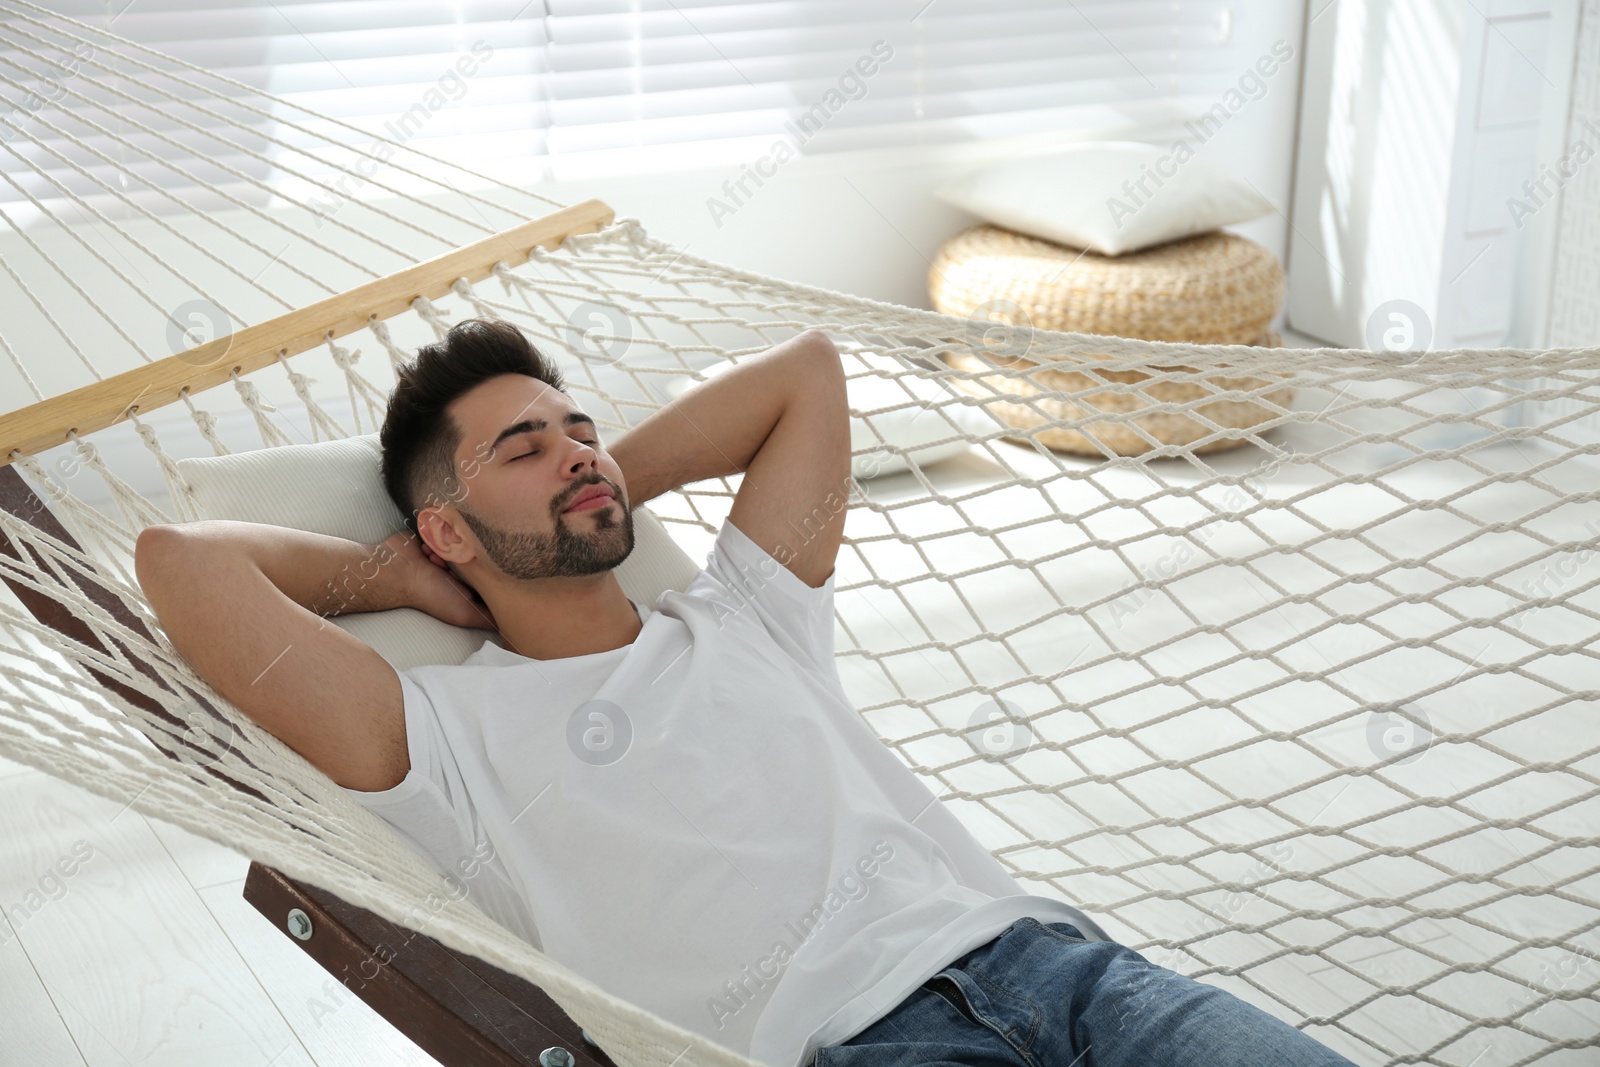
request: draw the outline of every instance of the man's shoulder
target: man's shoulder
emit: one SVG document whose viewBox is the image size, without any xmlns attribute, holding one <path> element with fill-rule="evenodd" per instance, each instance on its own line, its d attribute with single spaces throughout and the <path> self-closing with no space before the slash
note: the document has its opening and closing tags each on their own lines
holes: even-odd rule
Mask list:
<svg viewBox="0 0 1600 1067">
<path fill-rule="evenodd" d="M 739 623 L 750 636 L 770 642 L 814 669 L 837 670 L 833 660 L 832 600 L 834 579 L 831 574 L 821 587 L 810 587 L 730 520 L 724 522 L 712 551 L 708 555 L 707 568 L 695 582 L 701 585 L 700 595 L 710 602 L 719 629 Z"/>
</svg>

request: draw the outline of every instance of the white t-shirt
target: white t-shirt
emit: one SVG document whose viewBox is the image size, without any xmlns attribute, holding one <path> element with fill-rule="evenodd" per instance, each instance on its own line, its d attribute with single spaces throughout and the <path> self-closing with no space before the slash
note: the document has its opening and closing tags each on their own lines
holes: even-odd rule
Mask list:
<svg viewBox="0 0 1600 1067">
<path fill-rule="evenodd" d="M 847 1040 L 892 1010 L 929 977 L 1025 916 L 1077 925 L 1089 938 L 1105 936 L 1082 912 L 1056 900 L 1027 894 L 863 721 L 843 691 L 833 656 L 833 576 L 811 589 L 731 523 L 725 522 L 703 569 L 683 592 L 666 591 L 651 610 L 635 604 L 644 625 L 632 645 L 560 660 L 532 660 L 490 642 L 459 666 L 423 666 L 400 671 L 411 768 L 401 784 L 382 792 L 346 791 L 399 832 L 441 872 L 463 877 L 473 903 L 555 959 L 612 993 L 771 1067 L 803 1067 L 817 1048 Z"/>
</svg>

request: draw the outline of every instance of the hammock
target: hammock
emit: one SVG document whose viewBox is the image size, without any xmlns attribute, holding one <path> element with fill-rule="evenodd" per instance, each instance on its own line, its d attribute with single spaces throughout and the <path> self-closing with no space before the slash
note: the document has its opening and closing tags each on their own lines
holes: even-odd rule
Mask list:
<svg viewBox="0 0 1600 1067">
<path fill-rule="evenodd" d="M 132 542 L 145 525 L 202 518 L 177 457 L 348 438 L 376 430 L 396 364 L 461 317 L 504 317 L 563 360 L 574 399 L 614 436 L 666 401 L 674 387 L 815 326 L 847 353 L 859 477 L 836 577 L 837 667 L 861 716 L 1028 891 L 1076 903 L 1121 942 L 1178 971 L 1225 986 L 1363 1063 L 1522 1064 L 1596 1046 L 1597 969 L 1597 575 L 1600 349 L 1387 353 L 1164 344 L 998 326 L 793 284 L 690 256 L 593 200 L 571 207 L 498 183 L 20 0 L 4 2 L 3 272 L 1 474 L 29 487 L 0 509 L 0 574 L 17 600 L 0 602 L 0 753 L 246 853 L 258 862 L 539 986 L 623 1067 L 752 1062 L 709 1037 L 614 997 L 493 922 L 327 778 L 224 702 L 169 647 L 131 572 Z M 650 508 L 684 549 L 704 551 L 729 510 L 738 479 L 715 479 L 659 498 Z M 1140 455 L 1069 456 L 1044 447 L 1039 435 L 1065 429 L 1091 441 L 1134 432 L 1150 444 Z M 1262 418 L 1243 431 L 1206 418 L 1215 401 L 1258 405 Z M 1179 419 L 1196 430 L 1184 444 L 1163 444 L 1147 427 Z M 1070 366 L 1076 401 L 1034 374 Z M 203 344 L 183 339 L 198 317 L 214 319 Z M 31 107 L 44 73 L 55 106 Z M 354 173 L 383 199 L 350 194 Z M 334 381 L 349 402 L 310 387 Z"/>
</svg>

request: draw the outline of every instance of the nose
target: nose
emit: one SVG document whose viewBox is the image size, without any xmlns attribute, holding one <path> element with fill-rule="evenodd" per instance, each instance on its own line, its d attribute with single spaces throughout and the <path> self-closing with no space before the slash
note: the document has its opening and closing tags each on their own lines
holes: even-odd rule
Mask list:
<svg viewBox="0 0 1600 1067">
<path fill-rule="evenodd" d="M 597 451 L 585 442 L 573 440 L 573 443 L 576 447 L 573 455 L 569 462 L 569 472 L 576 474 L 582 474 L 586 468 L 591 469 L 597 467 Z"/>
</svg>

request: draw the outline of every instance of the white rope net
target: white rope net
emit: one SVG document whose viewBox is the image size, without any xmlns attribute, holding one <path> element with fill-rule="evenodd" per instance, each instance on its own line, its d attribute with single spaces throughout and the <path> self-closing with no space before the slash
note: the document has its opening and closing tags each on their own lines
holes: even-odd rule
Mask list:
<svg viewBox="0 0 1600 1067">
<path fill-rule="evenodd" d="M 999 327 L 787 283 L 694 258 L 624 219 L 480 284 L 225 386 L 43 453 L 12 457 L 38 495 L 27 515 L 0 511 L 0 530 L 26 560 L 0 553 L 0 571 L 15 598 L 0 602 L 0 752 L 217 841 L 540 985 L 622 1065 L 747 1064 L 744 1058 L 609 995 L 496 925 L 331 782 L 232 708 L 172 651 L 131 576 L 132 541 L 145 525 L 201 517 L 173 459 L 373 432 L 399 360 L 463 316 L 505 317 L 562 360 L 576 401 L 615 436 L 715 363 L 758 352 L 806 327 L 822 327 L 850 353 L 851 379 L 905 394 L 851 413 L 873 442 L 855 452 L 884 473 L 852 500 L 836 583 L 838 670 L 862 717 L 1030 892 L 1070 900 L 1153 960 L 1232 990 L 1363 1063 L 1461 1065 L 1588 1062 L 1599 1045 L 1600 913 L 1597 539 L 1600 535 L 1600 349 L 1383 353 L 1159 344 Z M 8 101 L 0 197 L 1 381 L 12 409 L 168 355 L 197 313 L 221 335 L 545 212 L 550 203 L 402 150 L 375 172 L 385 198 L 329 200 L 371 136 L 18 0 L 1 0 L 0 86 Z M 650 505 L 690 553 L 702 557 L 738 489 L 735 478 L 691 485 Z M 1134 433 L 1150 446 L 1139 455 L 1054 452 L 1040 440 L 1059 432 L 1091 442 Z M 83 628 L 72 637 L 34 620 L 22 599 L 61 605 Z M 34 525 L 47 504 L 85 552 Z M 889 426 L 912 415 L 925 428 L 914 451 Z M 925 464 L 926 448 L 956 442 L 964 452 Z M 1038 369 L 1073 372 L 1070 392 Z M 1245 407 L 1253 426 L 1220 417 Z"/>
</svg>

